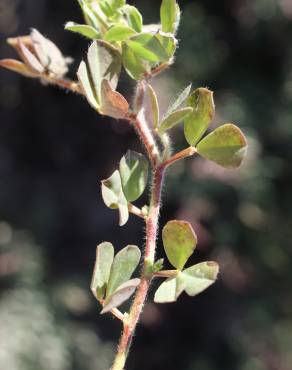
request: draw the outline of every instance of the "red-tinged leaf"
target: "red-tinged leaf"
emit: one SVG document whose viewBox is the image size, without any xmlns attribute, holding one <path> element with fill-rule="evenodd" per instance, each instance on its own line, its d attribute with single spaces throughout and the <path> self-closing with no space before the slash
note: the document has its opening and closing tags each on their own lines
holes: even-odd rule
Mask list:
<svg viewBox="0 0 292 370">
<path fill-rule="evenodd" d="M 103 114 L 110 116 L 117 119 L 121 119 L 125 118 L 126 114 L 127 114 L 129 109 L 129 105 L 125 98 L 118 92 L 113 90 L 109 81 L 103 78 L 101 86 L 101 107 L 100 109 Z"/>
</svg>

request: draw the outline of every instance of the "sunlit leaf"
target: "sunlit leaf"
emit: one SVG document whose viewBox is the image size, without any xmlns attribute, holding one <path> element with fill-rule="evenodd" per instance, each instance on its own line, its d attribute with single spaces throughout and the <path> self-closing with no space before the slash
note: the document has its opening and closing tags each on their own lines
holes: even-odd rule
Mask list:
<svg viewBox="0 0 292 370">
<path fill-rule="evenodd" d="M 162 27 L 162 31 L 171 33 L 175 34 L 179 23 L 180 17 L 180 10 L 176 0 L 163 0 L 161 6 L 160 11 L 160 15 Z"/>
<path fill-rule="evenodd" d="M 193 109 L 189 107 L 187 107 L 175 111 L 171 113 L 166 117 L 164 119 L 161 123 L 158 130 L 160 134 L 161 134 L 168 130 L 172 128 L 182 121 L 188 116 L 192 113 Z"/>
<path fill-rule="evenodd" d="M 101 83 L 103 79 L 107 79 L 111 84 L 112 88 L 115 90 L 117 86 L 120 73 L 121 69 L 121 60 L 119 52 L 109 44 L 98 40 L 93 42 L 89 48 L 88 53 L 88 62 L 94 85 L 97 95 L 100 99 L 101 89 Z"/>
<path fill-rule="evenodd" d="M 185 137 L 187 141 L 191 146 L 195 146 L 202 137 L 210 124 L 214 116 L 215 112 L 215 107 L 213 99 L 213 92 L 205 88 L 198 88 L 192 93 L 187 102 L 187 106 L 193 107 L 193 113 L 186 118 L 184 124 L 184 129 Z"/>
<path fill-rule="evenodd" d="M 206 289 L 216 281 L 219 270 L 219 265 L 215 262 L 203 262 L 186 269 L 182 273 L 182 278 L 184 282 L 185 288 L 186 293 L 191 296 L 194 296 L 200 293 Z"/>
<path fill-rule="evenodd" d="M 118 288 L 116 290 L 108 299 L 104 305 L 102 310 L 101 313 L 102 314 L 106 313 L 119 306 L 123 303 L 127 301 L 133 294 L 140 283 L 140 279 L 136 278 L 128 281 L 123 284 Z"/>
<path fill-rule="evenodd" d="M 108 80 L 104 79 L 102 82 L 101 93 L 101 108 L 100 106 L 101 113 L 117 119 L 124 119 L 127 114 L 129 109 L 129 105 L 125 98 L 118 92 L 113 90 Z"/>
<path fill-rule="evenodd" d="M 95 13 L 93 11 L 91 7 L 86 0 L 77 0 L 82 10 L 84 17 L 85 20 L 87 24 L 92 26 L 96 29 L 100 28 L 99 27 L 99 23 Z"/>
<path fill-rule="evenodd" d="M 168 33 L 166 33 L 159 31 L 156 36 L 158 40 L 159 40 L 165 51 L 167 55 L 167 61 L 169 64 L 174 61 L 172 57 L 174 56 L 177 46 L 177 42 L 176 38 L 172 35 Z"/>
<path fill-rule="evenodd" d="M 125 13 L 128 23 L 128 25 L 137 32 L 139 33 L 142 32 L 143 19 L 141 14 L 137 8 L 133 6 L 129 5 L 127 5 L 123 7 L 124 15 Z"/>
<path fill-rule="evenodd" d="M 102 94 L 101 90 L 102 86 L 102 82 L 104 79 L 108 80 L 113 90 L 116 88 L 121 70 L 121 58 L 119 52 L 109 44 L 103 41 L 97 40 L 90 45 L 88 52 L 88 63 L 81 62 L 78 72 L 78 77 L 81 85 L 91 106 L 96 110 L 100 109 L 102 102 Z"/>
<path fill-rule="evenodd" d="M 120 218 L 119 221 L 119 225 L 122 226 L 128 221 L 129 216 L 128 207 L 128 203 L 124 195 L 122 188 L 121 180 L 120 176 L 119 171 L 116 170 L 111 177 L 107 179 L 102 181 L 102 196 L 106 206 L 112 209 L 118 209 Z"/>
<path fill-rule="evenodd" d="M 64 29 L 72 32 L 77 33 L 88 38 L 93 40 L 95 39 L 99 39 L 100 37 L 100 35 L 98 31 L 93 27 L 89 25 L 82 24 L 78 24 L 74 22 L 67 22 Z"/>
<path fill-rule="evenodd" d="M 165 251 L 169 261 L 173 266 L 180 270 L 182 270 L 185 264 L 194 251 L 197 243 L 197 238 L 195 233 L 190 223 L 183 221 L 174 220 L 168 222 L 164 227 L 162 233 L 163 242 Z"/>
<path fill-rule="evenodd" d="M 136 80 L 142 80 L 146 73 L 147 75 L 150 71 L 150 67 L 148 63 L 144 61 L 134 53 L 132 49 L 125 43 L 123 43 L 122 48 L 122 58 L 124 67 L 131 78 L 132 78 Z"/>
<path fill-rule="evenodd" d="M 240 166 L 244 158 L 246 151 L 247 147 L 247 143 L 245 138 L 243 134 L 240 129 L 236 126 L 232 124 L 225 124 L 215 130 L 205 137 L 197 146 L 197 150 L 200 155 L 226 168 L 236 168 Z"/>
<path fill-rule="evenodd" d="M 157 303 L 168 303 L 175 302 L 184 290 L 185 286 L 183 281 L 180 277 L 180 272 L 177 277 L 170 278 L 168 279 L 160 285 L 156 292 L 154 297 L 154 301 Z"/>
<path fill-rule="evenodd" d="M 148 176 L 148 162 L 142 154 L 129 150 L 124 157 L 123 156 L 120 162 L 120 174 L 122 183 L 123 191 L 128 202 L 132 202 L 139 198 L 143 193 L 147 184 Z"/>
<path fill-rule="evenodd" d="M 170 278 L 163 282 L 158 289 L 155 294 L 154 301 L 157 303 L 166 303 L 175 302 L 183 291 L 186 291 L 187 295 L 194 296 L 202 292 L 210 286 L 216 281 L 219 270 L 219 265 L 215 262 L 203 262 L 186 269 L 178 273 L 177 277 Z"/>
<path fill-rule="evenodd" d="M 129 280 L 136 269 L 139 263 L 141 257 L 141 253 L 139 247 L 132 245 L 130 245 L 120 251 L 115 257 L 111 269 L 110 276 L 106 293 L 106 305 L 109 298 L 121 285 L 125 283 Z"/>
<path fill-rule="evenodd" d="M 99 110 L 100 107 L 98 98 L 96 94 L 91 75 L 89 68 L 83 60 L 80 65 L 77 73 L 78 79 L 85 95 L 89 103 L 95 110 Z"/>
<path fill-rule="evenodd" d="M 124 25 L 115 25 L 109 29 L 104 36 L 104 39 L 109 42 L 117 42 L 124 41 L 136 34 L 136 31 L 131 28 Z"/>
<path fill-rule="evenodd" d="M 167 117 L 168 115 L 176 110 L 182 106 L 186 101 L 190 94 L 191 88 L 192 88 L 192 84 L 191 84 L 187 86 L 177 98 L 174 103 L 170 105 L 170 106 L 167 110 L 164 116 Z"/>
<path fill-rule="evenodd" d="M 107 284 L 109 280 L 111 268 L 113 262 L 114 256 L 114 249 L 111 243 L 105 242 L 97 246 L 96 253 L 96 260 L 91 285 L 91 290 L 94 295 L 97 299 L 103 299 L 105 294 Z"/>
<path fill-rule="evenodd" d="M 145 60 L 152 62 L 156 62 L 156 63 L 164 61 L 168 59 L 168 55 L 165 49 L 160 42 L 157 36 L 150 33 L 143 33 L 133 37 L 129 40 L 127 42 L 128 47 L 139 57 Z"/>
</svg>

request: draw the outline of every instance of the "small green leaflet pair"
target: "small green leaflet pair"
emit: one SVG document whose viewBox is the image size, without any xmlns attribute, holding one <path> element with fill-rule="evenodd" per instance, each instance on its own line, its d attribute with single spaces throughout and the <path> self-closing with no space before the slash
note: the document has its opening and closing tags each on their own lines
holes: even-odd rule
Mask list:
<svg viewBox="0 0 292 370">
<path fill-rule="evenodd" d="M 140 282 L 138 278 L 131 279 L 132 275 L 136 269 L 141 258 L 141 253 L 138 247 L 133 245 L 130 245 L 123 249 L 114 256 L 114 248 L 112 244 L 107 242 L 99 244 L 96 251 L 96 261 L 91 286 L 92 292 L 96 298 L 103 306 L 102 314 L 110 311 L 114 308 L 117 307 L 129 299 L 135 291 Z"/>
<path fill-rule="evenodd" d="M 145 100 L 145 105 L 144 110 L 147 110 L 147 116 L 152 118 L 153 126 L 160 136 L 181 122 L 184 122 L 184 134 L 187 141 L 191 147 L 196 147 L 197 153 L 206 158 L 226 168 L 236 168 L 240 166 L 245 155 L 247 147 L 247 143 L 243 134 L 239 128 L 230 122 L 219 127 L 202 139 L 204 135 L 215 115 L 215 107 L 213 97 L 213 92 L 205 88 L 198 88 L 191 93 L 191 85 L 189 85 L 178 97 L 172 105 L 168 109 L 160 121 L 159 118 L 159 108 L 156 95 L 153 89 L 148 88 L 148 93 L 150 98 L 151 104 Z"/>
<path fill-rule="evenodd" d="M 93 40 L 101 40 L 106 42 L 114 47 L 120 55 L 121 60 L 126 71 L 134 80 L 140 80 L 150 75 L 153 68 L 163 63 L 170 64 L 175 53 L 177 45 L 177 41 L 175 37 L 180 17 L 180 11 L 178 5 L 175 0 L 163 0 L 161 7 L 161 24 L 144 26 L 142 16 L 138 10 L 133 6 L 128 5 L 123 1 L 115 1 L 105 0 L 98 2 L 94 2 L 79 0 L 87 24 L 81 25 L 73 22 L 69 22 L 65 25 L 65 29 L 71 31 L 79 33 Z"/>
<path fill-rule="evenodd" d="M 196 248 L 197 238 L 192 226 L 187 221 L 180 221 L 174 220 L 168 222 L 163 229 L 162 233 L 164 248 L 169 261 L 177 270 L 175 276 L 169 278 L 161 284 L 155 294 L 154 301 L 157 303 L 162 303 L 175 302 L 184 290 L 189 296 L 194 296 L 200 293 L 209 287 L 216 281 L 219 270 L 219 267 L 217 263 L 212 261 L 200 263 L 188 268 L 184 269 L 185 264 Z"/>
<path fill-rule="evenodd" d="M 119 222 L 120 226 L 125 225 L 128 220 L 129 216 L 128 204 L 138 199 L 143 193 L 146 187 L 148 180 L 148 162 L 143 155 L 129 150 L 124 157 L 120 160 L 119 170 L 117 170 L 107 179 L 102 181 L 102 196 L 106 206 L 112 209 L 119 209 Z"/>
</svg>

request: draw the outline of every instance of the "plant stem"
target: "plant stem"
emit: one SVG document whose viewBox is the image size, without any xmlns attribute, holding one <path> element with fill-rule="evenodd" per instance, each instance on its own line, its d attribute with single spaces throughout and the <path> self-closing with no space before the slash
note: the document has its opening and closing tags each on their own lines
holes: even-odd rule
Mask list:
<svg viewBox="0 0 292 370">
<path fill-rule="evenodd" d="M 142 312 L 143 308 L 151 282 L 153 276 L 149 276 L 148 271 L 149 264 L 153 264 L 155 260 L 156 240 L 158 231 L 160 207 L 161 203 L 161 192 L 163 184 L 165 166 L 160 165 L 154 169 L 153 174 L 150 208 L 148 216 L 146 220 L 146 242 L 141 282 L 137 289 L 135 297 L 128 317 L 124 322 L 124 327 L 118 348 L 117 354 L 111 370 L 123 370 L 136 327 Z"/>
</svg>

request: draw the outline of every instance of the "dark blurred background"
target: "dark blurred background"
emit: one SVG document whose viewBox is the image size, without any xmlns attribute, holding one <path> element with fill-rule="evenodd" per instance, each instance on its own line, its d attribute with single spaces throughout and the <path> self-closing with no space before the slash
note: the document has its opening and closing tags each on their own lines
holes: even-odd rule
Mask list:
<svg viewBox="0 0 292 370">
<path fill-rule="evenodd" d="M 198 250 L 191 263 L 213 258 L 221 264 L 221 278 L 211 289 L 193 299 L 183 295 L 176 304 L 158 305 L 152 304 L 153 290 L 138 329 L 127 366 L 127 370 L 292 370 L 292 246 L 292 4 L 291 0 L 213 0 L 181 1 L 183 14 L 179 37 L 181 43 L 174 67 L 154 82 L 164 108 L 192 80 L 195 87 L 206 86 L 215 91 L 217 113 L 213 127 L 224 122 L 236 122 L 249 138 L 249 155 L 239 171 L 227 171 L 198 158 L 177 164 L 169 171 L 165 188 L 161 224 L 174 217 L 192 221 L 199 236 Z M 113 242 L 117 250 L 128 244 L 143 246 L 142 222 L 132 218 L 124 228 L 117 227 L 117 214 L 104 206 L 100 198 L 99 181 L 110 175 L 127 148 L 142 150 L 132 130 L 124 123 L 101 118 L 79 97 L 22 77 L 7 71 L 0 70 L 0 369 L 20 370 L 105 370 L 109 368 L 121 326 L 109 316 L 98 316 L 99 308 L 89 291 L 96 244 L 105 240 Z M 63 30 L 64 23 L 69 20 L 82 21 L 76 0 L 0 0 L 0 53 L 2 58 L 15 55 L 5 43 L 6 37 L 28 33 L 30 27 L 35 27 L 59 45 L 65 54 L 73 57 L 72 78 L 89 42 Z M 141 10 L 147 22 L 158 22 L 160 1 L 130 1 Z M 129 98 L 135 85 L 123 74 L 119 89 Z M 177 150 L 185 147 L 182 130 L 171 132 Z M 160 242 L 159 257 L 164 257 Z"/>
</svg>

